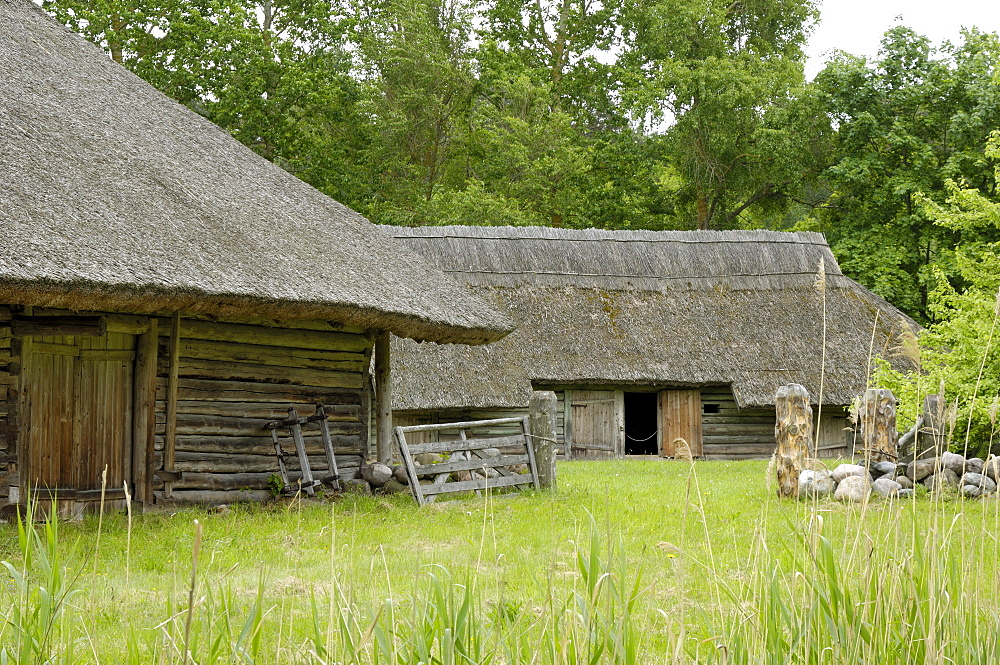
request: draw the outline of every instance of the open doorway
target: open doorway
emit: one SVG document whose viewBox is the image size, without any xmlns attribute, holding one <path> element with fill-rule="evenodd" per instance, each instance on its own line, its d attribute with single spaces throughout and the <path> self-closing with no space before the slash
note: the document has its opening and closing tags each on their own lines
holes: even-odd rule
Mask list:
<svg viewBox="0 0 1000 665">
<path fill-rule="evenodd" d="M 624 392 L 625 450 L 625 455 L 659 455 L 657 440 L 658 426 L 657 410 L 658 406 L 658 394 L 654 392 L 633 393 Z"/>
</svg>

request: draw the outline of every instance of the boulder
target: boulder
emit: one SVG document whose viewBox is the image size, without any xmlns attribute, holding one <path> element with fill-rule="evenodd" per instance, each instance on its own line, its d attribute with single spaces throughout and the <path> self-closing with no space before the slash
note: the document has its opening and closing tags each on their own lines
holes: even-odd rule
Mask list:
<svg viewBox="0 0 1000 665">
<path fill-rule="evenodd" d="M 974 485 L 964 485 L 961 490 L 962 495 L 968 498 L 980 498 L 989 494 L 989 493 L 982 488 Z"/>
<path fill-rule="evenodd" d="M 848 477 L 864 477 L 867 481 L 868 475 L 867 471 L 862 465 L 842 464 L 832 471 L 832 479 L 838 484 Z"/>
<path fill-rule="evenodd" d="M 395 494 L 407 492 L 409 491 L 408 486 L 394 479 L 390 479 L 382 488 L 383 491 L 388 494 Z"/>
<path fill-rule="evenodd" d="M 934 491 L 959 489 L 959 476 L 953 470 L 945 468 L 939 473 L 927 477 L 923 480 L 923 484 L 930 490 Z"/>
<path fill-rule="evenodd" d="M 928 458 L 926 459 L 916 460 L 910 463 L 907 467 L 906 476 L 910 478 L 914 483 L 923 481 L 924 479 L 933 474 L 940 463 L 937 458 Z"/>
<path fill-rule="evenodd" d="M 366 481 L 359 479 L 350 479 L 343 482 L 343 491 L 347 493 L 367 495 L 371 495 L 371 489 L 369 485 Z"/>
<path fill-rule="evenodd" d="M 983 459 L 979 458 L 970 458 L 966 460 L 965 471 L 973 473 L 982 474 L 983 472 L 985 463 Z"/>
<path fill-rule="evenodd" d="M 886 476 L 891 479 L 895 476 L 896 470 L 896 464 L 888 461 L 881 461 L 871 465 L 870 472 L 873 478 L 885 477 Z"/>
<path fill-rule="evenodd" d="M 393 479 L 400 483 L 404 484 L 408 484 L 409 482 L 408 476 L 405 465 L 398 465 L 393 468 Z"/>
<path fill-rule="evenodd" d="M 830 472 L 825 470 L 807 470 L 800 471 L 798 485 L 798 496 L 803 499 L 812 498 L 820 498 L 831 495 L 836 488 L 836 484 L 831 476 Z"/>
<path fill-rule="evenodd" d="M 496 468 L 488 467 L 484 470 L 487 478 L 497 478 L 501 476 L 500 472 Z"/>
<path fill-rule="evenodd" d="M 944 468 L 950 470 L 960 477 L 965 471 L 965 460 L 964 456 L 950 452 L 944 452 L 941 457 L 941 463 Z"/>
<path fill-rule="evenodd" d="M 982 473 L 987 476 L 995 482 L 1000 483 L 1000 457 L 991 457 L 984 463 L 984 467 Z"/>
<path fill-rule="evenodd" d="M 914 485 L 913 481 L 905 475 L 900 475 L 895 478 L 895 481 L 904 489 L 913 489 Z"/>
<path fill-rule="evenodd" d="M 362 478 L 373 486 L 380 487 L 384 485 L 393 478 L 393 470 L 387 465 L 379 463 L 362 465 L 360 471 Z"/>
<path fill-rule="evenodd" d="M 864 476 L 851 475 L 846 477 L 838 483 L 837 488 L 834 494 L 834 498 L 839 501 L 850 502 L 864 502 L 868 497 L 871 490 L 871 485 L 866 472 Z"/>
<path fill-rule="evenodd" d="M 435 453 L 421 453 L 414 456 L 414 462 L 419 465 L 423 466 L 440 463 L 443 461 L 442 455 Z"/>
<path fill-rule="evenodd" d="M 451 474 L 451 480 L 457 482 L 466 482 L 472 480 L 472 473 L 466 469 L 461 471 L 456 471 Z"/>
<path fill-rule="evenodd" d="M 498 458 L 502 456 L 500 449 L 496 448 L 485 448 L 480 451 L 480 453 L 483 457 L 492 458 Z"/>
<path fill-rule="evenodd" d="M 896 495 L 899 490 L 903 489 L 901 484 L 887 477 L 882 477 L 875 480 L 872 484 L 872 491 L 882 497 L 887 498 Z"/>
<path fill-rule="evenodd" d="M 971 485 L 981 489 L 986 493 L 991 493 L 997 490 L 997 484 L 991 479 L 983 474 L 967 472 L 961 477 L 960 484 L 963 486 Z"/>
</svg>

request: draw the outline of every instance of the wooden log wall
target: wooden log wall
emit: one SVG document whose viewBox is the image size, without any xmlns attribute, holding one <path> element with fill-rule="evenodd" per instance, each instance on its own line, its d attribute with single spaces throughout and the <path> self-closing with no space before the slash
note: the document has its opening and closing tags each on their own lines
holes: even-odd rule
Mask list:
<svg viewBox="0 0 1000 665">
<path fill-rule="evenodd" d="M 12 312 L 8 307 L 0 306 L 0 503 L 6 503 L 9 498 L 10 486 L 18 486 L 17 468 L 18 418 L 18 377 L 21 365 L 20 350 L 20 342 L 13 339 L 10 328 L 4 324 L 12 319 Z"/>
<path fill-rule="evenodd" d="M 330 430 L 342 479 L 353 476 L 368 446 L 368 376 L 373 340 L 361 330 L 336 329 L 322 322 L 298 322 L 296 330 L 241 323 L 224 323 L 185 319 L 181 321 L 177 373 L 176 428 L 173 470 L 181 473 L 172 482 L 171 493 L 174 500 L 221 501 L 266 495 L 269 479 L 278 469 L 269 432 L 263 428 L 268 421 L 287 417 L 287 407 L 295 407 L 300 417 L 312 415 L 319 400 L 326 404 Z M 165 452 L 169 374 L 170 320 L 159 320 L 160 343 L 157 374 L 154 468 L 162 468 Z M 317 423 L 302 427 L 314 476 L 323 476 L 327 467 Z M 299 460 L 291 454 L 286 461 L 292 479 L 298 479 Z M 294 450 L 287 432 L 279 430 L 286 451 Z M 161 495 L 164 483 L 157 478 L 153 489 Z"/>
</svg>

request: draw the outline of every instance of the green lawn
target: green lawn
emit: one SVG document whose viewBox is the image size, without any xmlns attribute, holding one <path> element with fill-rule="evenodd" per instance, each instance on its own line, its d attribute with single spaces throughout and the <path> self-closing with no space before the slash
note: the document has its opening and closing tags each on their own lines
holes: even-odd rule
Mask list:
<svg viewBox="0 0 1000 665">
<path fill-rule="evenodd" d="M 1000 502 L 933 499 L 851 506 L 778 500 L 766 481 L 766 462 L 605 461 L 560 463 L 558 492 L 417 508 L 408 497 L 351 497 L 323 505 L 239 506 L 224 514 L 195 510 L 134 516 L 130 537 L 124 515 L 105 515 L 98 549 L 96 516 L 80 524 L 59 524 L 56 568 L 66 567 L 64 581 L 45 571 L 46 547 L 39 547 L 24 586 L 9 574 L 1 602 L 9 610 L 0 641 L 12 654 L 35 636 L 39 652 L 72 662 L 183 662 L 196 519 L 203 529 L 189 639 L 194 662 L 321 663 L 515 663 L 792 662 L 997 662 L 999 578 L 996 568 Z M 15 524 L 0 530 L 0 554 L 17 572 L 25 567 Z M 78 591 L 48 620 L 40 588 Z"/>
</svg>

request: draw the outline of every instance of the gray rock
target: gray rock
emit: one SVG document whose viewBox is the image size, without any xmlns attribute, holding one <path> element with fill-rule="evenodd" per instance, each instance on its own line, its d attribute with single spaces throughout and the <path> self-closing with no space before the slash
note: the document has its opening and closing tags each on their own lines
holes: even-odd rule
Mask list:
<svg viewBox="0 0 1000 665">
<path fill-rule="evenodd" d="M 394 479 L 390 479 L 382 488 L 383 491 L 388 494 L 395 494 L 407 492 L 409 491 L 408 486 Z"/>
<path fill-rule="evenodd" d="M 467 482 L 472 480 L 472 473 L 466 469 L 461 471 L 456 471 L 451 474 L 451 480 L 457 482 Z"/>
<path fill-rule="evenodd" d="M 488 448 L 480 450 L 480 454 L 484 457 L 491 458 L 498 458 L 502 456 L 500 449 L 496 448 Z"/>
<path fill-rule="evenodd" d="M 941 457 L 941 461 L 944 468 L 953 471 L 957 476 L 961 476 L 965 471 L 965 460 L 964 456 L 950 452 L 944 452 Z"/>
<path fill-rule="evenodd" d="M 989 493 L 996 491 L 997 485 L 993 480 L 983 474 L 967 472 L 961 477 L 960 484 L 964 486 L 969 485 L 982 489 L 984 492 Z"/>
<path fill-rule="evenodd" d="M 501 476 L 500 472 L 496 468 L 489 467 L 485 468 L 486 478 L 497 478 Z"/>
<path fill-rule="evenodd" d="M 414 456 L 414 462 L 419 465 L 423 466 L 440 463 L 443 461 L 442 455 L 435 453 L 421 453 Z"/>
<path fill-rule="evenodd" d="M 836 484 L 832 478 L 829 471 L 821 470 L 807 470 L 800 471 L 798 487 L 798 496 L 803 499 L 814 498 L 819 498 L 831 495 L 836 488 Z"/>
<path fill-rule="evenodd" d="M 961 490 L 962 495 L 969 498 L 980 498 L 989 494 L 985 489 L 974 485 L 964 485 Z"/>
<path fill-rule="evenodd" d="M 984 467 L 982 473 L 987 476 L 995 482 L 1000 483 L 1000 457 L 991 457 L 984 462 Z"/>
<path fill-rule="evenodd" d="M 393 478 L 393 470 L 387 465 L 380 463 L 374 463 L 372 464 L 362 465 L 360 470 L 362 478 L 373 486 L 380 487 L 384 485 Z"/>
<path fill-rule="evenodd" d="M 966 472 L 981 474 L 983 473 L 985 463 L 983 459 L 979 458 L 968 458 L 966 462 L 965 468 Z"/>
<path fill-rule="evenodd" d="M 895 481 L 904 489 L 913 489 L 914 485 L 913 481 L 905 475 L 900 475 L 895 478 Z"/>
<path fill-rule="evenodd" d="M 348 479 L 343 484 L 343 492 L 348 493 L 367 495 L 371 495 L 371 489 L 369 485 L 366 481 L 359 479 Z"/>
<path fill-rule="evenodd" d="M 898 498 L 913 498 L 915 495 L 915 491 L 912 489 L 904 488 L 897 491 L 896 496 Z"/>
<path fill-rule="evenodd" d="M 896 471 L 896 464 L 888 461 L 881 461 L 872 465 L 870 471 L 873 478 L 883 477 L 888 476 L 891 480 L 894 476 Z"/>
<path fill-rule="evenodd" d="M 393 466 L 393 479 L 400 483 L 408 485 L 409 481 L 405 465 L 401 465 Z"/>
<path fill-rule="evenodd" d="M 834 498 L 839 501 L 850 502 L 864 502 L 868 497 L 871 490 L 871 484 L 868 479 L 866 472 L 864 476 L 848 476 L 838 483 Z"/>
<path fill-rule="evenodd" d="M 933 474 L 940 462 L 937 458 L 928 458 L 926 459 L 916 460 L 910 463 L 907 468 L 906 476 L 916 483 L 922 481 L 929 476 Z"/>
<path fill-rule="evenodd" d="M 885 498 L 896 495 L 897 492 L 903 488 L 901 484 L 887 477 L 883 477 L 875 480 L 872 484 L 872 491 Z"/>
<path fill-rule="evenodd" d="M 930 490 L 934 491 L 959 489 L 959 476 L 954 471 L 946 468 L 939 473 L 931 475 L 924 479 L 923 484 Z"/>
<path fill-rule="evenodd" d="M 863 466 L 850 464 L 842 464 L 832 471 L 832 478 L 838 484 L 848 477 L 862 477 L 867 479 L 868 475 L 867 471 Z"/>
</svg>

